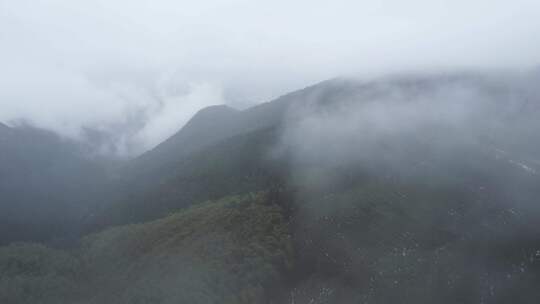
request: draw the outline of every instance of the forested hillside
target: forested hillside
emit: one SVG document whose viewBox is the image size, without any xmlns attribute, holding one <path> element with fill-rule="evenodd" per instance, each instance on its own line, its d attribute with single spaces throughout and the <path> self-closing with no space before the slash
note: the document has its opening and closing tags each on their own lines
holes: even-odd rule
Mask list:
<svg viewBox="0 0 540 304">
<path fill-rule="evenodd" d="M 14 244 L 0 249 L 0 299 L 2 303 L 263 303 L 275 292 L 283 292 L 285 275 L 290 271 L 293 264 L 293 254 L 290 232 L 281 208 L 274 203 L 263 193 L 224 198 L 218 201 L 207 202 L 161 219 L 143 224 L 123 226 L 109 229 L 99 233 L 86 236 L 78 247 L 68 251 L 50 249 L 40 245 L 24 244 Z"/>
<path fill-rule="evenodd" d="M 403 75 L 368 81 L 333 79 L 281 97 L 273 101 L 240 111 L 223 106 L 202 109 L 185 127 L 162 144 L 117 169 L 109 175 L 108 190 L 82 218 L 77 227 L 86 234 L 68 248 L 59 248 L 49 241 L 48 245 L 14 244 L 0 249 L 0 300 L 7 303 L 33 303 L 40 299 L 45 303 L 165 303 L 509 303 L 533 303 L 540 295 L 536 287 L 540 282 L 540 231 L 536 224 L 540 218 L 540 142 L 532 140 L 540 128 L 540 94 L 537 74 L 505 76 L 465 73 L 433 75 Z"/>
</svg>

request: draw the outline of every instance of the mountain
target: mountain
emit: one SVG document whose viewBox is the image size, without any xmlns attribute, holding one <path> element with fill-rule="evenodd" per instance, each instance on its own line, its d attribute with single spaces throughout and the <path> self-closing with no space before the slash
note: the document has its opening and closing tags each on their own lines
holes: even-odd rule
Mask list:
<svg viewBox="0 0 540 304">
<path fill-rule="evenodd" d="M 540 232 L 537 223 L 540 218 L 540 142 L 533 140 L 540 129 L 540 93 L 537 74 L 505 75 L 475 73 L 453 73 L 432 75 L 400 75 L 366 81 L 354 79 L 332 79 L 242 111 L 220 106 L 200 110 L 179 132 L 154 149 L 133 160 L 117 172 L 112 195 L 82 221 L 89 235 L 72 248 L 61 250 L 29 245 L 11 245 L 0 250 L 0 293 L 7 304 L 18 300 L 78 303 L 217 303 L 226 299 L 232 303 L 474 303 L 534 303 L 540 295 Z M 46 267 L 36 260 L 65 261 Z M 21 296 L 20 290 L 33 290 Z"/>
<path fill-rule="evenodd" d="M 226 106 L 211 106 L 200 111 L 177 133 L 153 149 L 149 152 L 142 155 L 126 169 L 144 174 L 152 171 L 161 169 L 171 163 L 217 141 L 221 138 L 225 138 L 241 132 L 235 124 L 238 111 Z"/>
<path fill-rule="evenodd" d="M 28 126 L 23 126 L 11 128 L 0 124 L 0 243 L 4 244 L 14 241 L 49 240 L 55 237 L 65 238 L 67 231 L 75 232 L 81 219 L 95 202 L 99 192 L 104 186 L 105 171 L 99 164 L 84 156 L 78 144 L 61 138 L 50 132 Z"/>
<path fill-rule="evenodd" d="M 200 205 L 145 224 L 113 228 L 85 237 L 76 251 L 61 251 L 34 244 L 16 244 L 0 249 L 0 302 L 5 303 L 220 303 L 258 303 L 264 301 L 272 290 L 276 292 L 283 288 L 282 281 L 292 262 L 291 240 L 285 220 L 279 207 L 262 193 L 249 195 L 230 197 Z"/>
<path fill-rule="evenodd" d="M 278 143 L 280 135 L 291 109 L 306 103 L 319 102 L 320 95 L 337 92 L 341 99 L 354 96 L 357 92 L 358 88 L 343 80 L 335 79 L 288 94 L 270 102 L 261 104 L 242 111 L 232 109 L 226 106 L 213 106 L 200 111 L 177 133 L 150 151 L 131 161 L 119 174 L 117 203 L 105 204 L 100 213 L 89 219 L 89 227 L 99 227 L 154 219 L 175 210 L 204 200 L 215 199 L 226 195 L 265 190 L 271 185 L 276 186 L 283 183 L 283 169 L 287 164 L 276 160 L 270 152 Z M 159 203 L 148 203 L 151 201 L 159 201 Z"/>
<path fill-rule="evenodd" d="M 121 192 L 127 195 L 97 218 L 107 218 L 128 216 L 129 219 L 110 220 L 112 224 L 148 220 L 194 203 L 226 195 L 267 189 L 269 185 L 285 184 L 290 175 L 286 167 L 298 161 L 298 151 L 305 149 L 290 141 L 291 134 L 306 126 L 299 125 L 311 119 L 318 120 L 333 119 L 338 116 L 347 116 L 344 121 L 366 120 L 369 111 L 381 112 L 388 102 L 388 108 L 400 115 L 413 115 L 411 125 L 401 121 L 386 122 L 390 128 L 398 128 L 397 123 L 409 128 L 421 128 L 414 123 L 436 124 L 426 121 L 428 113 L 421 113 L 438 106 L 442 109 L 436 115 L 443 116 L 449 113 L 446 124 L 459 124 L 459 115 L 468 116 L 470 127 L 477 138 L 467 140 L 483 140 L 474 147 L 466 147 L 479 151 L 487 148 L 492 155 L 518 148 L 519 160 L 533 158 L 539 146 L 527 140 L 526 132 L 533 132 L 534 116 L 539 110 L 536 104 L 527 100 L 538 92 L 530 92 L 509 81 L 483 75 L 469 74 L 448 74 L 444 75 L 409 75 L 392 77 L 366 82 L 348 79 L 333 79 L 281 97 L 273 101 L 240 112 L 224 106 L 209 107 L 198 112 L 184 128 L 160 145 L 129 163 L 122 175 Z M 393 158 L 410 158 L 403 163 L 418 162 L 422 162 L 418 149 L 422 147 L 444 149 L 443 145 L 461 148 L 464 144 L 457 134 L 440 133 L 450 131 L 446 129 L 432 129 L 430 134 L 422 131 L 413 136 L 399 136 L 399 142 L 388 137 L 387 160 L 399 161 Z M 304 129 L 306 140 L 323 142 L 319 147 L 317 143 L 303 144 L 301 138 L 295 140 L 306 146 L 313 145 L 304 160 L 315 157 L 313 151 L 326 149 L 324 141 L 332 141 L 333 137 L 347 135 L 343 141 L 329 143 L 341 149 L 356 152 L 360 147 L 343 147 L 351 144 L 355 139 L 355 134 L 349 130 L 335 130 L 332 125 L 328 130 L 320 130 L 320 135 Z M 503 128 L 512 115 L 528 119 L 520 124 L 521 128 Z M 486 107 L 466 113 L 460 113 L 467 102 L 474 98 L 482 99 L 473 107 Z M 380 154 L 371 161 L 380 159 L 381 151 L 367 151 L 385 143 L 366 142 L 364 153 Z M 493 116 L 489 126 L 475 117 L 481 111 Z M 426 137 L 435 138 L 449 138 L 447 143 L 424 142 Z M 349 155 L 341 154 L 332 156 L 352 163 Z M 451 98 L 458 98 L 456 104 L 452 104 Z M 427 105 L 428 99 L 433 99 L 433 105 Z M 383 123 L 370 120 L 370 125 Z M 529 166 L 536 167 L 534 161 L 529 161 Z M 376 171 L 391 164 L 382 164 Z M 326 134 L 329 132 L 350 134 Z M 406 104 L 412 104 L 407 111 Z M 366 163 L 359 160 L 353 163 Z M 332 124 L 339 122 L 339 117 Z M 463 129 L 469 126 L 459 126 Z"/>
</svg>

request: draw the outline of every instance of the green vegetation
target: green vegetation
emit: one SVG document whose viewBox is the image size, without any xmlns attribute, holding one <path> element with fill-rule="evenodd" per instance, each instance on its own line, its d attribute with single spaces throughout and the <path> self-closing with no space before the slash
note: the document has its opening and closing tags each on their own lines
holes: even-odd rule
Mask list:
<svg viewBox="0 0 540 304">
<path fill-rule="evenodd" d="M 81 270 L 81 265 L 78 260 L 69 254 L 58 250 L 51 249 L 41 245 L 35 244 L 14 244 L 9 246 L 0 248 L 0 303 L 4 303 L 8 304 L 15 303 L 19 304 L 42 303 L 67 303 L 76 296 L 78 289 L 75 280 Z"/>
<path fill-rule="evenodd" d="M 20 221 L 10 224 L 11 213 L 0 213 L 0 233 L 26 241 L 25 232 L 46 227 L 46 235 L 59 238 L 52 244 L 67 246 L 77 242 L 70 250 L 57 250 L 34 244 L 16 244 L 0 249 L 0 303 L 86 304 L 117 303 L 195 303 L 341 304 L 352 303 L 532 303 L 540 298 L 540 234 L 538 230 L 540 185 L 537 157 L 520 163 L 537 146 L 518 143 L 506 130 L 499 143 L 486 135 L 473 140 L 461 132 L 432 127 L 425 131 L 364 141 L 356 131 L 333 142 L 334 133 L 325 134 L 326 127 L 305 130 L 311 139 L 291 137 L 287 130 L 304 115 L 292 116 L 287 110 L 291 103 L 330 115 L 335 107 L 357 109 L 357 102 L 401 90 L 414 98 L 424 90 L 430 99 L 438 81 L 418 81 L 382 86 L 334 81 L 283 97 L 273 102 L 238 112 L 222 107 L 213 108 L 202 112 L 175 136 L 120 170 L 104 191 L 103 199 L 84 195 L 98 187 L 76 181 L 75 196 L 68 195 L 62 200 L 78 206 L 77 196 L 93 202 L 69 218 L 77 223 L 73 226 L 93 233 L 81 238 L 78 229 L 55 228 L 51 223 L 64 224 L 67 220 L 65 208 L 48 208 L 49 203 L 42 202 L 43 209 L 28 208 L 28 214 L 46 210 L 41 216 L 49 221 Z M 27 185 L 24 173 L 18 195 L 37 186 Z M 64 197 L 63 193 L 43 184 L 46 192 Z M 29 206 L 41 203 L 38 196 L 28 196 Z M 21 170 L 16 162 L 8 161 L 13 170 Z M 50 179 L 50 171 L 43 171 L 43 178 Z"/>
<path fill-rule="evenodd" d="M 265 193 L 229 197 L 215 202 L 207 202 L 152 222 L 113 228 L 85 237 L 77 249 L 69 253 L 51 249 L 38 245 L 11 245 L 0 250 L 0 285 L 1 303 L 16 303 L 263 303 L 268 296 L 265 292 L 281 288 L 282 275 L 288 272 L 292 266 L 292 246 L 290 234 L 280 207 L 269 203 Z"/>
</svg>

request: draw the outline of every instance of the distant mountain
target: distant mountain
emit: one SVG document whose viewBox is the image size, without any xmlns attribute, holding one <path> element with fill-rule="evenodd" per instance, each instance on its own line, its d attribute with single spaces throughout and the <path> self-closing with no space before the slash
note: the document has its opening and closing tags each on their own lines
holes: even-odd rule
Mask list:
<svg viewBox="0 0 540 304">
<path fill-rule="evenodd" d="M 291 99 L 288 95 L 277 100 L 253 107 L 243 111 L 236 110 L 225 105 L 208 107 L 201 110 L 178 132 L 150 151 L 145 153 L 131 162 L 127 167 L 128 175 L 133 176 L 156 173 L 161 174 L 166 167 L 177 162 L 182 159 L 229 138 L 259 130 L 276 126 L 283 117 Z"/>
<path fill-rule="evenodd" d="M 237 134 L 242 131 L 237 128 L 236 123 L 237 111 L 227 106 L 211 106 L 200 111 L 177 133 L 160 144 L 149 152 L 142 155 L 130 164 L 127 170 L 133 170 L 135 174 L 143 174 L 161 169 L 174 162 L 221 139 Z"/>
<path fill-rule="evenodd" d="M 415 99 L 425 103 L 433 98 L 433 107 L 440 107 L 457 113 L 449 113 L 448 119 L 459 119 L 450 115 L 461 115 L 458 111 L 472 98 L 484 99 L 479 105 L 486 106 L 486 114 L 499 123 L 504 119 L 513 119 L 510 115 L 518 115 L 534 121 L 534 114 L 540 111 L 537 103 L 526 101 L 539 96 L 516 83 L 519 79 L 505 80 L 493 75 L 470 74 L 417 75 L 402 75 L 365 82 L 351 79 L 333 79 L 283 96 L 273 101 L 240 111 L 224 106 L 215 106 L 201 110 L 176 134 L 155 148 L 130 162 L 122 173 L 121 192 L 128 195 L 112 206 L 117 212 L 104 211 L 104 217 L 110 218 L 113 213 L 119 216 L 131 214 L 126 222 L 151 219 L 168 212 L 204 200 L 245 191 L 259 191 L 267 188 L 269 184 L 285 184 L 290 176 L 290 157 L 298 157 L 298 147 L 292 147 L 284 138 L 297 128 L 300 122 L 324 116 L 329 117 L 363 111 L 362 106 L 384 105 L 390 101 L 394 109 L 397 100 L 400 112 L 410 104 L 410 112 L 423 112 L 424 108 L 416 110 Z M 474 151 L 490 149 L 492 154 L 498 149 L 511 152 L 516 146 L 521 154 L 534 154 L 538 145 L 526 140 L 527 136 L 518 136 L 510 132 L 531 132 L 526 130 L 488 126 L 478 126 L 480 139 L 485 142 Z M 453 134 L 441 133 L 449 130 L 433 129 L 431 133 L 419 132 L 418 136 L 403 138 L 401 143 L 390 141 L 390 145 L 401 145 L 404 153 L 386 156 L 421 158 L 420 152 L 412 151 L 433 144 L 424 140 L 423 136 L 438 137 L 452 136 L 450 140 L 460 140 Z M 337 146 L 355 142 L 354 134 L 348 134 L 350 140 L 332 143 Z M 326 132 L 321 130 L 321 142 L 328 140 Z M 318 134 L 311 134 L 309 140 L 316 138 Z M 451 92 L 456 96 L 440 96 Z M 314 153 L 307 153 L 306 162 Z M 325 148 L 315 145 L 312 150 Z M 430 113 L 417 113 L 423 116 Z"/>
<path fill-rule="evenodd" d="M 68 234 L 77 234 L 77 227 L 81 220 L 91 207 L 106 182 L 104 178 L 105 172 L 101 166 L 92 160 L 85 157 L 78 144 L 61 138 L 51 132 L 27 126 L 11 128 L 0 124 L 0 243 L 6 243 L 12 241 L 46 240 L 56 237 L 66 237 L 66 231 L 74 230 Z"/>
<path fill-rule="evenodd" d="M 29 299 L 39 298 L 49 277 L 74 285 L 56 284 L 47 298 L 54 303 L 69 296 L 69 302 L 132 303 L 171 302 L 194 294 L 191 303 L 212 303 L 223 296 L 235 303 L 534 303 L 540 296 L 540 230 L 537 224 L 540 219 L 540 142 L 535 140 L 540 129 L 540 94 L 538 74 L 502 75 L 471 73 L 452 73 L 432 75 L 401 75 L 366 81 L 354 79 L 333 79 L 283 96 L 275 100 L 241 111 L 222 106 L 203 109 L 177 133 L 156 148 L 135 159 L 116 172 L 114 181 L 104 179 L 115 191 L 101 200 L 98 209 L 88 212 L 81 223 L 92 233 L 71 251 L 59 252 L 37 247 L 11 246 L 1 249 L 0 270 L 0 292 L 17 299 L 24 288 L 35 292 L 23 295 Z M 53 260 L 66 259 L 73 268 L 41 268 L 42 264 L 32 262 L 35 256 Z M 45 159 L 70 158 L 69 153 L 48 155 Z M 7 283 L 21 277 L 14 289 Z"/>
<path fill-rule="evenodd" d="M 149 160 L 158 163 L 165 154 L 169 157 L 162 168 L 154 166 L 153 179 L 146 180 L 141 191 L 102 211 L 100 226 L 147 221 L 206 200 L 234 194 L 265 190 L 275 194 L 289 221 L 296 257 L 292 273 L 288 275 L 290 292 L 287 297 L 299 303 L 357 303 L 364 300 L 377 303 L 471 303 L 482 301 L 503 303 L 513 298 L 522 303 L 539 295 L 534 287 L 540 280 L 540 271 L 537 251 L 540 232 L 535 224 L 540 217 L 537 201 L 540 196 L 540 144 L 531 140 L 540 128 L 540 95 L 534 84 L 535 77 L 520 78 L 473 74 L 450 74 L 446 75 L 405 75 L 365 82 L 347 79 L 334 79 L 282 97 L 274 101 L 243 111 L 208 109 L 213 115 L 204 115 L 205 109 L 173 138 L 186 138 L 180 146 L 163 145 L 134 161 Z M 207 142 L 183 134 L 213 134 L 217 135 Z M 182 151 L 177 154 L 160 152 L 159 149 Z M 190 141 L 195 142 L 196 149 L 189 151 Z"/>
</svg>

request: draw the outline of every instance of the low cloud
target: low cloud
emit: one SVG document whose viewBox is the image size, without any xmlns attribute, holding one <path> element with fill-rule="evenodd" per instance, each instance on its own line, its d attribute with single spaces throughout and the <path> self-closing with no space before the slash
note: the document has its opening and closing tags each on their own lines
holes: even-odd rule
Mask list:
<svg viewBox="0 0 540 304">
<path fill-rule="evenodd" d="M 195 114 L 198 110 L 207 106 L 223 103 L 223 94 L 220 86 L 199 82 L 185 82 L 170 74 L 155 76 L 152 72 L 134 72 L 128 77 L 111 72 L 105 77 L 101 75 L 87 75 L 61 67 L 40 66 L 36 63 L 31 66 L 26 64 L 18 64 L 11 69 L 10 77 L 3 80 L 3 99 L 12 101 L 3 105 L 0 119 L 12 125 L 27 124 L 54 131 L 67 138 L 95 144 L 94 153 L 124 157 L 140 153 L 151 148 L 173 134 Z M 137 79 L 137 73 L 142 76 Z"/>
<path fill-rule="evenodd" d="M 530 68 L 540 63 L 540 41 L 538 37 L 540 3 L 531 0 L 503 1 L 410 1 L 406 3 L 390 0 L 371 3 L 343 0 L 330 3 L 322 1 L 278 1 L 258 3 L 242 0 L 214 0 L 192 3 L 165 0 L 157 2 L 145 0 L 96 1 L 81 3 L 66 0 L 16 1 L 0 0 L 0 122 L 25 121 L 75 139 L 85 129 L 110 131 L 119 153 L 135 154 L 154 145 L 181 127 L 196 108 L 218 103 L 244 107 L 265 101 L 315 82 L 341 75 L 377 76 L 404 70 L 478 68 Z"/>
<path fill-rule="evenodd" d="M 287 151 L 300 171 L 311 164 L 332 164 L 337 167 L 359 166 L 364 169 L 379 173 L 383 171 L 395 174 L 415 172 L 415 167 L 437 164 L 451 167 L 454 162 L 465 162 L 476 153 L 484 153 L 486 158 L 495 157 L 503 158 L 510 164 L 520 164 L 530 174 L 537 171 L 540 146 L 529 140 L 540 127 L 536 116 L 539 110 L 540 91 L 536 87 L 538 73 L 510 73 L 503 75 L 458 74 L 424 77 L 413 75 L 385 78 L 366 82 L 342 79 L 333 81 L 319 92 L 307 96 L 305 102 L 299 103 L 290 111 L 279 151 Z M 460 153 L 468 153 L 468 156 L 456 157 Z"/>
</svg>

